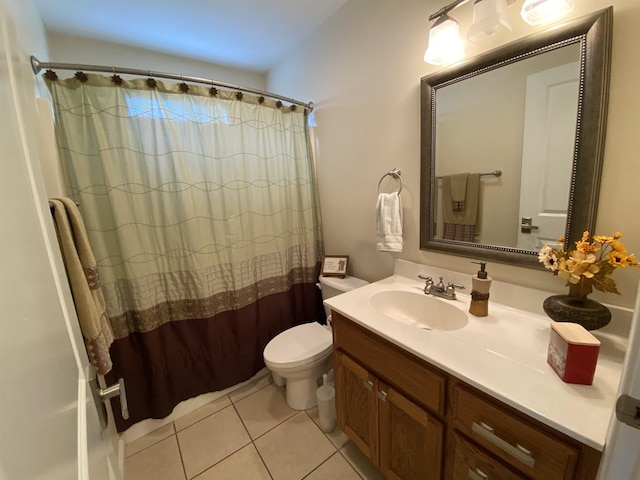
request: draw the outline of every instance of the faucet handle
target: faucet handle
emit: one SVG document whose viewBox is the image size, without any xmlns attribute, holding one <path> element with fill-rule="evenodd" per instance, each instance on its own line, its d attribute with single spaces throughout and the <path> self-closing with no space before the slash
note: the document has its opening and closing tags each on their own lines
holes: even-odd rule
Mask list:
<svg viewBox="0 0 640 480">
<path fill-rule="evenodd" d="M 454 283 L 453 282 L 449 282 L 445 290 L 446 293 L 452 295 L 455 300 L 455 294 L 456 288 L 460 289 L 464 289 L 465 288 L 463 285 Z"/>
<path fill-rule="evenodd" d="M 424 293 L 428 295 L 430 292 L 433 285 L 433 281 L 432 277 L 428 276 L 418 275 L 419 278 L 425 280 L 426 282 L 424 288 Z"/>
</svg>

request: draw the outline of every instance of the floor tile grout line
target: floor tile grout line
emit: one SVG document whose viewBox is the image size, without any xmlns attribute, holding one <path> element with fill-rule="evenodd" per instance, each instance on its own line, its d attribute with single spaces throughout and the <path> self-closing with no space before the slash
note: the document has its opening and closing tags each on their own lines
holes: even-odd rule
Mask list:
<svg viewBox="0 0 640 480">
<path fill-rule="evenodd" d="M 232 406 L 242 424 L 249 439 L 249 443 L 244 445 L 201 472 L 197 473 L 193 478 L 197 477 L 219 463 L 237 452 L 251 443 L 260 457 L 270 477 L 273 478 L 260 453 L 233 401 L 226 393 L 229 400 L 229 404 L 189 425 L 179 430 L 178 431 L 174 420 L 170 424 L 172 427 L 173 433 L 145 447 L 139 451 L 129 456 L 130 458 L 167 439 L 174 437 L 177 443 L 183 472 L 186 480 L 191 480 L 187 475 L 179 439 L 177 434 L 216 414 Z M 273 427 L 256 438 L 256 440 L 294 416 L 299 412 L 295 411 L 294 413 Z M 256 393 L 272 384 L 272 382 L 237 400 L 237 402 Z M 212 403 L 224 397 L 222 396 L 210 403 Z M 164 428 L 165 426 L 159 428 Z"/>
<path fill-rule="evenodd" d="M 236 407 L 235 403 L 232 402 L 232 405 L 245 429 L 250 440 L 251 444 L 258 455 L 270 478 L 273 480 L 273 476 L 266 463 L 255 442 L 247 428 L 242 417 Z"/>
<path fill-rule="evenodd" d="M 227 393 L 217 399 L 204 405 L 193 411 L 180 417 L 172 422 L 174 425 L 174 429 L 176 433 L 181 432 L 212 416 L 228 407 L 232 404 L 231 400 Z M 186 426 L 178 430 L 175 425 L 175 421 L 196 411 L 206 406 L 219 401 L 226 396 L 230 403 L 222 407 L 214 412 L 209 413 L 209 414 Z"/>
<path fill-rule="evenodd" d="M 173 432 L 174 432 L 172 436 L 175 437 L 175 441 L 178 448 L 179 455 L 183 473 L 185 480 L 188 480 L 188 478 L 185 465 L 183 456 L 182 451 L 178 437 L 176 428 L 174 422 L 172 422 Z"/>
<path fill-rule="evenodd" d="M 254 448 L 267 472 L 267 473 L 272 480 L 274 479 L 274 478 L 260 451 L 253 441 L 251 443 Z"/>
<path fill-rule="evenodd" d="M 296 410 L 288 417 L 273 427 L 258 436 L 254 439 L 249 435 L 256 451 L 260 457 L 269 475 L 273 480 L 273 477 L 260 451 L 255 442 L 262 437 L 285 423 L 299 414 L 305 414 L 306 416 L 311 422 L 324 436 L 335 451 L 326 459 L 317 466 L 303 478 L 309 475 L 336 453 L 339 453 L 339 449 L 314 421 L 308 412 L 308 410 Z M 242 418 L 235 405 L 232 403 L 245 429 L 249 433 L 244 421 Z M 357 472 L 349 462 L 347 462 L 352 469 Z"/>
<path fill-rule="evenodd" d="M 172 434 L 166 437 L 146 446 L 138 451 L 130 455 L 125 455 L 125 459 L 128 459 L 136 456 L 148 449 L 160 443 L 165 440 L 169 439 L 169 438 L 174 435 Z"/>
<path fill-rule="evenodd" d="M 218 461 L 191 477 L 186 476 L 186 472 L 185 475 L 187 480 L 193 480 L 200 476 L 209 470 L 218 465 L 225 460 L 236 454 L 241 450 L 252 444 L 252 442 L 248 442 Z"/>
<path fill-rule="evenodd" d="M 307 410 L 297 410 L 290 416 L 278 424 L 254 439 L 252 439 L 252 442 L 256 451 L 260 457 L 269 475 L 273 480 L 273 477 L 259 449 L 255 443 L 255 441 L 259 439 L 276 428 L 282 425 L 299 414 L 305 414 L 311 422 L 325 437 L 334 450 L 336 450 L 318 465 L 300 479 L 302 480 L 309 475 L 337 453 L 339 453 L 339 449 L 333 443 L 313 420 Z M 347 462 L 350 466 L 356 473 L 358 473 L 348 461 Z M 238 414 L 240 416 L 239 411 Z"/>
<path fill-rule="evenodd" d="M 252 441 L 255 441 L 261 438 L 280 426 L 289 420 L 297 415 L 300 411 L 296 411 L 281 421 L 280 422 L 259 435 L 254 439 L 252 437 Z"/>
<path fill-rule="evenodd" d="M 172 435 L 176 435 L 181 432 L 214 415 L 227 408 L 235 404 L 233 400 L 230 398 L 229 394 L 226 394 L 209 403 L 213 403 L 218 401 L 226 396 L 229 400 L 229 404 L 201 418 L 187 426 L 184 427 L 178 430 L 175 424 L 175 420 L 165 425 L 159 427 L 143 437 L 142 438 L 146 437 L 156 431 L 164 428 L 169 425 L 172 425 L 173 429 L 173 434 L 169 435 L 154 442 L 144 447 L 138 451 L 130 455 L 126 456 L 126 458 L 129 458 L 139 454 L 149 448 L 154 446 L 170 437 Z M 239 401 L 252 395 L 272 384 L 271 382 L 257 390 L 237 400 Z M 242 422 L 242 419 L 237 410 L 234 406 L 234 408 Z M 183 417 L 179 417 L 177 420 Z M 206 403 L 203 407 L 207 405 Z M 248 436 L 251 438 L 251 435 Z M 189 414 L 185 414 L 185 416 Z M 261 434 L 261 436 L 265 434 Z M 243 424 L 244 427 L 244 421 Z"/>
<path fill-rule="evenodd" d="M 316 407 L 311 407 L 310 409 L 304 410 L 304 411 L 313 423 L 322 433 L 333 446 L 338 450 L 338 448 L 333 442 L 329 436 L 327 432 L 326 432 L 315 422 L 309 411 Z"/>
<path fill-rule="evenodd" d="M 148 434 L 139 438 L 144 438 L 156 431 L 164 428 L 169 425 L 172 425 L 173 429 L 173 434 L 169 435 L 150 444 L 144 447 L 138 451 L 126 457 L 129 458 L 139 454 L 140 453 L 170 437 L 172 435 L 176 435 L 181 432 L 207 418 L 223 410 L 233 404 L 229 398 L 230 402 L 229 404 L 205 416 L 189 425 L 178 430 L 175 424 L 175 420 L 154 430 Z M 213 403 L 224 397 L 229 395 L 225 395 L 209 403 Z M 202 406 L 209 405 L 206 404 Z"/>
<path fill-rule="evenodd" d="M 278 423 L 253 439 L 237 407 L 237 404 L 268 387 L 273 385 L 276 389 L 280 388 L 271 381 L 256 390 L 235 400 L 231 398 L 230 394 L 226 394 L 211 402 L 212 403 L 218 401 L 226 396 L 229 401 L 227 405 L 201 418 L 187 426 L 179 430 L 174 421 L 170 422 L 173 433 L 145 447 L 139 451 L 131 455 L 130 458 L 171 437 L 175 437 L 178 447 L 183 474 L 186 480 L 191 480 L 203 474 L 215 466 L 237 453 L 244 448 L 251 444 L 255 451 L 258 455 L 269 477 L 273 480 L 273 476 L 255 442 L 293 418 L 303 412 L 312 423 L 319 430 L 334 449 L 333 453 L 314 468 L 302 478 L 306 478 L 338 453 L 342 456 L 352 470 L 356 473 L 359 478 L 367 480 L 348 459 L 343 450 L 346 445 L 339 446 L 333 442 L 332 438 L 315 422 L 310 412 L 314 408 L 302 410 L 293 410 L 290 415 L 283 419 Z M 224 410 L 231 405 L 240 420 L 249 439 L 249 442 L 235 450 L 201 472 L 190 478 L 187 474 L 181 446 L 178 437 L 179 433 Z M 262 380 L 262 377 L 256 381 Z"/>
<path fill-rule="evenodd" d="M 337 454 L 341 455 L 346 462 L 349 466 L 356 474 L 360 479 L 366 480 L 343 453 L 342 450 L 346 445 L 346 444 L 341 447 L 339 447 L 333 443 L 327 433 L 322 430 L 319 425 L 318 426 L 309 413 L 309 409 L 304 411 L 311 420 L 316 427 L 324 434 L 327 439 L 335 449 L 336 451 L 331 455 L 324 461 L 305 476 L 302 480 L 306 478 L 324 463 Z"/>
<path fill-rule="evenodd" d="M 175 433 L 170 434 L 165 437 L 158 440 L 146 446 L 134 453 L 130 455 L 126 455 L 126 452 L 125 455 L 125 460 L 133 457 L 158 444 L 168 439 L 172 436 L 175 436 L 176 433 L 175 426 L 173 426 L 173 432 Z M 162 428 L 164 428 L 171 424 L 167 424 L 155 430 L 158 430 Z M 152 433 L 154 432 L 150 432 L 150 434 Z M 125 443 L 125 447 L 126 449 L 126 445 Z M 170 423 L 173 424 L 173 422 Z"/>
<path fill-rule="evenodd" d="M 212 403 L 214 403 L 225 397 L 229 399 L 229 404 L 201 418 L 189 425 L 178 430 L 175 424 L 175 420 L 168 423 L 157 428 L 140 438 L 148 437 L 148 435 L 169 425 L 172 425 L 174 434 L 175 435 L 217 413 L 235 403 L 230 397 L 230 393 L 223 395 L 198 408 L 201 408 Z M 144 447 L 138 451 L 125 457 L 127 458 L 132 457 L 172 436 L 168 434 L 168 436 L 158 440 Z M 270 382 L 257 390 L 236 400 L 236 402 L 248 397 L 268 386 L 274 382 Z M 177 420 L 193 412 L 190 412 L 176 419 Z M 256 380 L 257 382 L 267 375 L 265 375 Z"/>
<path fill-rule="evenodd" d="M 237 453 L 244 448 L 253 443 L 253 441 L 239 413 L 235 407 L 232 401 L 231 403 L 220 410 L 211 415 L 213 415 L 222 411 L 228 408 L 232 407 L 241 422 L 249 440 L 249 442 L 241 446 L 237 449 L 227 455 L 197 474 L 190 478 L 186 474 L 186 469 L 185 472 L 185 476 L 187 480 L 191 480 L 196 478 L 228 458 Z M 192 424 L 194 425 L 200 422 L 199 421 Z M 210 415 L 205 418 L 211 417 Z"/>
<path fill-rule="evenodd" d="M 234 401 L 231 397 L 230 394 L 227 394 L 232 404 L 238 403 L 239 402 L 251 396 L 269 386 L 273 385 L 273 382 L 269 382 L 269 383 L 248 394 L 243 396 L 239 398 Z"/>
<path fill-rule="evenodd" d="M 303 476 L 301 480 L 303 480 L 307 478 L 317 470 L 324 464 L 327 462 L 337 454 L 340 454 L 337 450 L 334 452 L 328 457 L 304 476 Z M 349 465 L 352 469 L 351 465 Z"/>
<path fill-rule="evenodd" d="M 288 416 L 280 421 L 275 425 L 259 435 L 254 439 L 251 435 L 247 428 L 241 415 L 236 407 L 235 403 L 231 402 L 246 429 L 249 436 L 253 442 L 259 439 L 281 425 L 296 415 L 301 412 L 307 412 L 303 410 L 296 410 L 292 409 L 292 413 Z M 254 394 L 270 385 L 276 385 L 272 383 L 252 393 L 245 398 Z M 282 388 L 277 386 L 276 386 L 276 388 Z"/>
</svg>

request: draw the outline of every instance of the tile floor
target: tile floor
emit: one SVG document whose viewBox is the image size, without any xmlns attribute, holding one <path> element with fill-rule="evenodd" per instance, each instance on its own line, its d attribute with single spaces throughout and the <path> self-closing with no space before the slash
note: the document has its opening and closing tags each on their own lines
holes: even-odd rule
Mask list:
<svg viewBox="0 0 640 480">
<path fill-rule="evenodd" d="M 383 476 L 360 452 L 339 429 L 327 434 L 318 427 L 318 407 L 305 411 L 296 411 L 287 406 L 284 395 L 284 388 L 275 386 L 268 375 L 242 387 L 128 444 L 126 449 L 125 480 L 302 480 L 383 480 Z"/>
</svg>

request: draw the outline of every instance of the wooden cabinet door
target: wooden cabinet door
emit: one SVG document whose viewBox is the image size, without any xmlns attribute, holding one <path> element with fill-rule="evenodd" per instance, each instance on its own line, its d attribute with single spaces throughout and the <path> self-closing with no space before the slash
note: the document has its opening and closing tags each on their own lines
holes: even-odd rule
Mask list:
<svg viewBox="0 0 640 480">
<path fill-rule="evenodd" d="M 433 417 L 426 411 L 380 380 L 378 389 L 380 417 L 380 469 L 389 480 L 428 480 L 441 478 L 442 464 L 443 426 L 440 421 Z"/>
<path fill-rule="evenodd" d="M 343 431 L 372 462 L 377 467 L 379 463 L 378 450 L 378 404 L 376 396 L 378 389 L 378 382 L 377 378 L 340 351 L 336 351 L 334 360 L 337 424 Z"/>
</svg>

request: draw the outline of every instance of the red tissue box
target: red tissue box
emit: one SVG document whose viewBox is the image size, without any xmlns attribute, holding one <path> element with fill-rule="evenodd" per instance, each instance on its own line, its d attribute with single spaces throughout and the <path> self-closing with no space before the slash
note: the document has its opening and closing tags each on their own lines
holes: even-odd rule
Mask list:
<svg viewBox="0 0 640 480">
<path fill-rule="evenodd" d="M 577 384 L 592 385 L 600 346 L 600 341 L 579 324 L 563 322 L 551 322 L 551 332 L 547 359 L 548 363 L 564 382 Z"/>
</svg>

